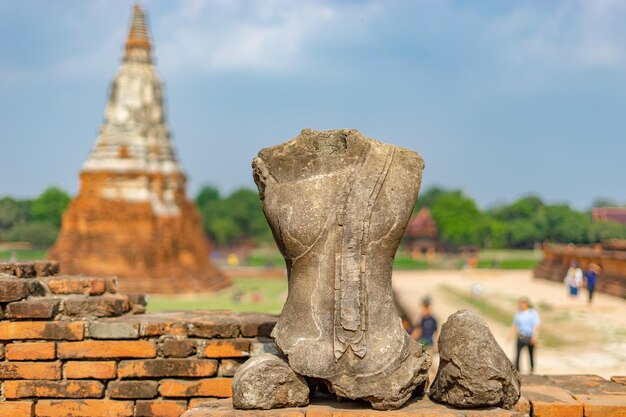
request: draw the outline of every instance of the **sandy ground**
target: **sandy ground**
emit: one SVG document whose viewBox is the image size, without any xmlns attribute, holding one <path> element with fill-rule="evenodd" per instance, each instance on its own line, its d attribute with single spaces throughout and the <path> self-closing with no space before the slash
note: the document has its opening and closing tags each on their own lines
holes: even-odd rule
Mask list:
<svg viewBox="0 0 626 417">
<path fill-rule="evenodd" d="M 626 300 L 602 294 L 595 294 L 593 305 L 587 306 L 585 289 L 577 300 L 567 299 L 565 286 L 558 283 L 532 278 L 532 271 L 504 271 L 484 270 L 462 271 L 402 271 L 394 272 L 393 281 L 398 298 L 412 320 L 417 323 L 421 310 L 421 299 L 426 295 L 431 296 L 433 313 L 441 325 L 450 314 L 460 309 L 475 309 L 471 304 L 449 290 L 452 289 L 470 296 L 472 287 L 478 286 L 482 289 L 481 300 L 511 314 L 515 312 L 517 299 L 523 295 L 528 296 L 537 307 L 542 320 L 542 330 L 546 337 L 540 339 L 536 352 L 535 374 L 596 374 L 606 377 L 617 375 L 626 375 Z M 501 347 L 513 359 L 515 350 L 514 340 L 511 336 L 511 327 L 491 317 L 483 315 Z M 522 358 L 521 366 L 523 374 L 529 370 L 526 353 Z M 548 337 L 553 341 L 546 346 Z"/>
</svg>

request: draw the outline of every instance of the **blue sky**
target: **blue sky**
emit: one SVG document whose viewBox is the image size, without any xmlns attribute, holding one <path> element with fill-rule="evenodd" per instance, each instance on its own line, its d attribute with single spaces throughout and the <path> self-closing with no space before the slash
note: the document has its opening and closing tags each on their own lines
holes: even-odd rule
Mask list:
<svg viewBox="0 0 626 417">
<path fill-rule="evenodd" d="M 180 158 L 188 174 L 190 195 L 205 183 L 214 183 L 227 192 L 239 186 L 252 186 L 250 161 L 260 148 L 288 140 L 304 129 L 357 128 L 367 136 L 419 151 L 427 162 L 423 184 L 462 188 L 484 207 L 534 192 L 551 202 L 568 202 L 585 209 L 595 197 L 609 197 L 626 204 L 626 24 L 626 1 L 498 1 L 393 0 L 377 1 L 271 0 L 143 1 L 150 18 L 158 68 L 165 84 L 169 123 Z M 94 143 L 102 120 L 109 84 L 119 65 L 132 2 L 123 0 L 96 0 L 20 1 L 0 0 L 0 195 L 34 196 L 52 183 L 76 193 L 79 170 Z"/>
</svg>

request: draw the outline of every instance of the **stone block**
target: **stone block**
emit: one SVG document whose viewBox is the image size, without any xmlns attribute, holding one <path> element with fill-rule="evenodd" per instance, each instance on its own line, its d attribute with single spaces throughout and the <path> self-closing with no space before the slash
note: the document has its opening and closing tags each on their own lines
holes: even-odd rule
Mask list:
<svg viewBox="0 0 626 417">
<path fill-rule="evenodd" d="M 7 399 L 32 398 L 64 398 L 68 399 L 83 398 L 99 398 L 103 396 L 104 392 L 104 387 L 102 383 L 98 381 L 82 381 L 78 380 L 72 381 L 54 381 L 32 380 L 24 381 L 6 381 L 4 384 L 4 392 Z"/>
<path fill-rule="evenodd" d="M 6 358 L 10 361 L 48 360 L 55 359 L 55 342 L 31 342 L 27 343 L 13 343 L 6 346 Z"/>
<path fill-rule="evenodd" d="M 157 396 L 158 381 L 111 381 L 107 387 L 107 393 L 110 398 L 115 399 L 124 399 L 153 398 Z"/>
<path fill-rule="evenodd" d="M 88 400 L 38 400 L 35 409 L 36 416 L 59 417 L 63 416 L 82 417 L 133 417 L 134 402 L 130 401 L 118 401 L 102 399 L 100 400 Z"/>
<path fill-rule="evenodd" d="M 0 365 L 0 380 L 4 379 L 9 380 L 25 379 L 44 380 L 57 380 L 61 378 L 61 364 L 57 362 L 2 362 Z"/>
<path fill-rule="evenodd" d="M 115 379 L 117 375 L 117 363 L 114 361 L 67 361 L 64 366 L 64 374 L 66 379 L 100 379 L 104 380 L 109 379 Z"/>
<path fill-rule="evenodd" d="M 523 395 L 530 403 L 534 417 L 583 417 L 583 406 L 577 401 L 566 391 L 556 386 L 550 385 L 540 385 L 526 386 L 522 385 L 522 391 Z"/>
<path fill-rule="evenodd" d="M 164 357 L 179 358 L 185 358 L 195 354 L 196 352 L 196 343 L 194 340 L 186 339 L 167 339 L 162 342 L 161 349 Z"/>
<path fill-rule="evenodd" d="M 139 323 L 108 322 L 104 321 L 97 321 L 91 323 L 89 326 L 89 334 L 92 339 L 113 339 L 117 340 L 122 339 L 139 339 L 139 330 L 140 326 Z"/>
<path fill-rule="evenodd" d="M 58 313 L 61 300 L 60 299 L 46 298 L 32 298 L 27 300 L 10 303 L 7 307 L 7 316 L 11 319 L 53 319 Z"/>
<path fill-rule="evenodd" d="M 76 276 L 60 276 L 56 277 L 43 279 L 44 280 L 52 294 L 56 294 L 71 295 L 69 294 L 95 295 L 102 295 L 106 290 L 106 282 L 104 278 L 100 278 Z"/>
<path fill-rule="evenodd" d="M 68 322 L 12 322 L 4 321 L 0 323 L 0 340 L 22 340 L 33 339 L 56 340 L 82 340 L 84 336 L 84 326 L 82 321 Z"/>
<path fill-rule="evenodd" d="M 64 314 L 68 316 L 79 317 L 116 317 L 128 312 L 129 308 L 128 297 L 120 295 L 105 295 L 103 296 L 71 296 L 64 301 Z"/>
<path fill-rule="evenodd" d="M 180 401 L 164 400 L 158 399 L 160 400 L 140 400 L 136 402 L 136 406 L 135 417 L 178 417 L 186 411 L 187 406 L 185 401 Z"/>
<path fill-rule="evenodd" d="M 28 286 L 25 281 L 14 278 L 0 278 L 0 302 L 4 303 L 9 302 L 21 300 L 29 296 Z"/>
<path fill-rule="evenodd" d="M 160 395 L 164 397 L 211 397 L 226 398 L 232 396 L 232 378 L 224 378 L 219 377 L 215 378 L 209 378 L 198 380 L 184 380 L 166 379 L 161 381 L 159 388 Z"/>
<path fill-rule="evenodd" d="M 90 341 L 79 342 L 63 342 L 58 344 L 57 349 L 58 357 L 62 359 L 97 359 L 101 358 L 105 359 L 110 358 L 151 358 L 156 357 L 156 346 L 154 342 L 148 341 Z"/>
<path fill-rule="evenodd" d="M 146 378 L 181 377 L 210 377 L 215 375 L 217 371 L 217 361 L 208 359 L 156 359 L 152 360 L 139 360 L 123 361 L 118 364 L 118 376 L 123 379 L 126 378 Z"/>
<path fill-rule="evenodd" d="M 233 377 L 238 369 L 245 361 L 245 359 L 222 359 L 220 362 L 218 372 L 218 376 L 227 377 Z"/>
<path fill-rule="evenodd" d="M 222 340 L 208 340 L 203 353 L 204 357 L 211 358 L 229 358 L 246 357 L 250 355 L 250 341 L 245 339 L 226 339 Z"/>
<path fill-rule="evenodd" d="M 584 409 L 584 417 L 626 417 L 626 395 L 575 395 L 576 399 L 581 402 Z"/>
</svg>

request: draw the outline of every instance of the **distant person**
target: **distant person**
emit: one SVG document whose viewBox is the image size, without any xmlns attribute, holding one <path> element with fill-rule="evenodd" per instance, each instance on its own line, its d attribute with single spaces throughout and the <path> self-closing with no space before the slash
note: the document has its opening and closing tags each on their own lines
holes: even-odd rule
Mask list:
<svg viewBox="0 0 626 417">
<path fill-rule="evenodd" d="M 540 319 L 538 314 L 531 304 L 527 297 L 521 297 L 518 302 L 518 309 L 513 320 L 513 331 L 516 337 L 516 353 L 515 366 L 518 371 L 520 370 L 520 358 L 521 352 L 524 347 L 528 349 L 530 364 L 530 373 L 534 373 L 534 357 L 535 347 L 539 338 L 540 324 Z"/>
<path fill-rule="evenodd" d="M 413 337 L 427 347 L 434 347 L 438 328 L 438 325 L 436 320 L 431 313 L 431 298 L 427 296 L 422 299 L 422 313 L 419 326 L 413 332 Z"/>
<path fill-rule="evenodd" d="M 564 281 L 566 285 L 568 290 L 568 294 L 570 298 L 574 299 L 578 297 L 579 289 L 582 285 L 583 281 L 583 273 L 577 262 L 573 262 L 568 270 Z"/>
<path fill-rule="evenodd" d="M 592 304 L 593 294 L 594 294 L 597 282 L 597 278 L 600 271 L 600 266 L 594 263 L 589 264 L 589 269 L 584 272 L 585 285 L 588 291 L 588 304 Z"/>
</svg>

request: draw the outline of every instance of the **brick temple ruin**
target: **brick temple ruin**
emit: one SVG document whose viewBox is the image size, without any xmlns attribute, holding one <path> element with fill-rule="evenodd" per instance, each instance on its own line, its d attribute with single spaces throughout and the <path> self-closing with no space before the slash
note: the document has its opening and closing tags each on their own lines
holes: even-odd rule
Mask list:
<svg viewBox="0 0 626 417">
<path fill-rule="evenodd" d="M 596 288 L 601 292 L 619 297 L 626 298 L 626 240 L 615 240 L 608 240 L 596 245 L 568 245 L 546 244 L 543 249 L 543 259 L 534 271 L 536 277 L 562 282 L 572 262 L 576 261 L 584 270 L 592 263 L 599 265 L 601 269 Z"/>
<path fill-rule="evenodd" d="M 80 191 L 63 216 L 60 235 L 49 254 L 49 258 L 60 260 L 63 273 L 119 276 L 121 288 L 128 292 L 163 293 L 207 291 L 223 288 L 231 282 L 213 266 L 209 259 L 210 247 L 201 225 L 199 210 L 186 194 L 186 177 L 175 153 L 166 121 L 162 86 L 153 62 L 151 42 L 145 12 L 135 4 L 121 67 L 112 83 L 104 120 L 98 139 L 80 174 Z"/>
<path fill-rule="evenodd" d="M 626 376 L 615 376 L 609 380 L 592 375 L 523 376 L 522 398 L 512 411 L 498 408 L 462 410 L 435 403 L 428 399 L 415 397 L 403 408 L 393 411 L 374 411 L 353 400 L 338 402 L 331 398 L 313 399 L 308 407 L 277 410 L 233 410 L 231 402 L 233 376 L 238 368 L 248 357 L 267 352 L 277 353 L 277 348 L 270 334 L 277 320 L 275 316 L 254 313 L 236 314 L 224 311 L 145 313 L 146 299 L 141 296 L 120 293 L 115 277 L 60 276 L 57 262 L 46 261 L 0 265 L 0 416 L 63 416 L 152 417 L 301 416 L 401 416 L 512 417 L 535 416 L 602 417 L 626 415 Z"/>
</svg>

